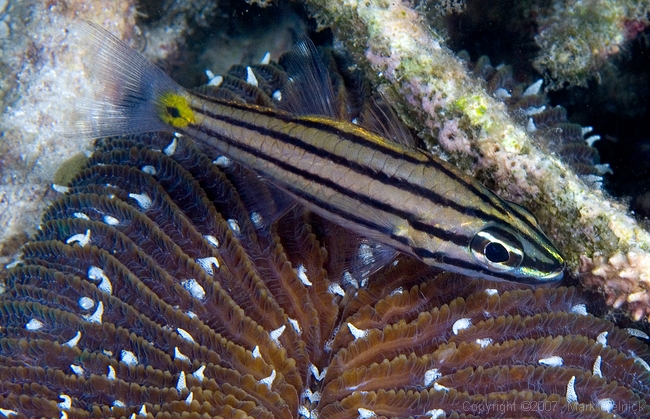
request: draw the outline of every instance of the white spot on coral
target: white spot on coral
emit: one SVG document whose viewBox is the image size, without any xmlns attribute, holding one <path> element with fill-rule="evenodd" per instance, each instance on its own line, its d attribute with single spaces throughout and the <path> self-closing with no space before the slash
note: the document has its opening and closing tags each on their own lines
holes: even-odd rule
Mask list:
<svg viewBox="0 0 650 419">
<path fill-rule="evenodd" d="M 138 361 L 138 359 L 134 353 L 130 351 L 126 350 L 122 350 L 121 353 L 121 361 L 127 365 L 132 366 L 133 366 L 137 365 Z"/>
<path fill-rule="evenodd" d="M 277 101 L 280 102 L 282 99 L 282 94 L 280 90 L 277 90 L 272 93 L 272 98 Z"/>
<path fill-rule="evenodd" d="M 219 75 L 211 77 L 208 83 L 209 86 L 213 86 L 217 87 L 220 86 L 223 81 L 223 76 Z"/>
<path fill-rule="evenodd" d="M 191 318 L 197 318 L 197 316 L 193 311 L 189 310 L 185 312 L 186 315 Z"/>
<path fill-rule="evenodd" d="M 8 409 L 0 408 L 0 414 L 5 415 L 3 416 L 8 417 L 11 415 L 16 415 L 19 413 L 16 411 Z"/>
<path fill-rule="evenodd" d="M 566 390 L 566 398 L 568 403 L 577 403 L 578 399 L 577 394 L 575 390 L 575 376 L 572 376 L 567 385 Z"/>
<path fill-rule="evenodd" d="M 592 369 L 592 375 L 595 376 L 602 377 L 601 367 L 602 359 L 600 355 L 599 355 L 594 362 Z"/>
<path fill-rule="evenodd" d="M 449 392 L 449 388 L 445 386 L 441 385 L 437 383 L 434 383 L 433 386 L 434 390 L 439 391 Z"/>
<path fill-rule="evenodd" d="M 298 410 L 299 415 L 303 416 L 309 419 L 311 415 L 309 410 L 308 410 L 306 406 L 302 405 L 299 408 L 299 412 Z"/>
<path fill-rule="evenodd" d="M 309 403 L 314 403 L 320 401 L 321 397 L 321 395 L 319 391 L 313 392 L 308 388 L 303 391 L 302 396 L 303 398 L 307 399 L 311 402 Z"/>
<path fill-rule="evenodd" d="M 71 369 L 76 375 L 83 376 L 85 371 L 83 367 L 78 365 L 72 364 L 70 366 Z"/>
<path fill-rule="evenodd" d="M 300 326 L 300 325 L 296 319 L 288 318 L 289 323 L 291 324 L 294 329 L 298 334 L 299 336 L 302 332 L 302 330 Z"/>
<path fill-rule="evenodd" d="M 72 347 L 76 347 L 81 338 L 82 335 L 80 331 L 77 331 L 76 335 L 68 341 L 62 344 L 65 346 Z"/>
<path fill-rule="evenodd" d="M 68 415 L 67 412 L 63 411 L 61 411 L 60 414 L 60 419 L 68 419 Z"/>
<path fill-rule="evenodd" d="M 85 213 L 81 212 L 76 212 L 73 214 L 74 218 L 87 220 L 91 220 L 90 219 Z"/>
<path fill-rule="evenodd" d="M 177 138 L 176 133 L 172 141 L 168 146 L 163 149 L 163 153 L 168 156 L 170 156 L 174 154 L 176 150 L 177 144 Z"/>
<path fill-rule="evenodd" d="M 494 93 L 494 96 L 499 99 L 506 99 L 511 97 L 511 95 L 506 89 L 502 88 L 498 88 Z"/>
<path fill-rule="evenodd" d="M 155 175 L 157 172 L 155 168 L 153 166 L 149 165 L 146 165 L 141 168 L 141 169 L 143 172 L 151 175 Z"/>
<path fill-rule="evenodd" d="M 250 219 L 253 223 L 255 227 L 259 229 L 259 228 L 263 227 L 263 218 L 261 214 L 257 212 L 251 212 L 250 217 Z"/>
<path fill-rule="evenodd" d="M 534 115 L 539 114 L 545 111 L 546 107 L 547 106 L 543 105 L 539 107 L 531 107 L 524 110 L 524 114 L 530 116 Z"/>
<path fill-rule="evenodd" d="M 182 391 L 187 389 L 186 376 L 184 371 L 181 371 L 181 372 L 177 381 L 176 388 L 179 393 L 183 392 Z"/>
<path fill-rule="evenodd" d="M 276 371 L 274 370 L 272 370 L 271 375 L 268 377 L 264 378 L 260 380 L 260 383 L 266 385 L 270 390 L 272 387 L 272 385 L 274 380 L 276 376 Z"/>
<path fill-rule="evenodd" d="M 188 279 L 181 282 L 181 285 L 195 298 L 202 300 L 204 299 L 206 294 L 204 288 L 194 279 Z"/>
<path fill-rule="evenodd" d="M 65 394 L 62 394 L 58 397 L 63 401 L 57 404 L 60 409 L 69 410 L 72 406 L 72 399 L 69 395 Z"/>
<path fill-rule="evenodd" d="M 605 412 L 610 413 L 612 412 L 616 404 L 614 400 L 610 398 L 608 398 L 604 399 L 598 400 L 598 405 L 601 410 Z"/>
<path fill-rule="evenodd" d="M 215 159 L 212 163 L 220 167 L 224 168 L 229 167 L 232 163 L 232 162 L 228 157 L 224 156 L 219 156 L 219 157 Z"/>
<path fill-rule="evenodd" d="M 345 296 L 345 293 L 342 287 L 337 283 L 331 283 L 328 288 L 328 292 L 331 292 L 329 293 L 337 295 L 341 296 Z"/>
<path fill-rule="evenodd" d="M 59 193 L 66 193 L 70 192 L 70 188 L 65 186 L 54 184 L 52 184 L 52 189 Z"/>
<path fill-rule="evenodd" d="M 425 412 L 425 415 L 430 415 L 431 417 L 431 419 L 443 419 L 446 417 L 446 413 L 444 410 L 440 409 L 436 409 Z"/>
<path fill-rule="evenodd" d="M 237 220 L 232 219 L 228 219 L 227 221 L 231 230 L 236 234 L 239 235 L 241 232 L 240 227 L 237 221 Z"/>
<path fill-rule="evenodd" d="M 123 401 L 119 400 L 114 400 L 112 404 L 115 407 L 126 407 L 126 405 Z"/>
<path fill-rule="evenodd" d="M 260 63 L 265 65 L 270 63 L 271 53 L 267 51 L 264 55 L 260 62 Z"/>
<path fill-rule="evenodd" d="M 72 236 L 66 240 L 66 244 L 71 244 L 77 242 L 80 246 L 85 247 L 90 241 L 90 237 L 91 233 L 90 229 L 87 229 L 85 233 L 86 234 L 76 234 Z"/>
<path fill-rule="evenodd" d="M 601 333 L 596 337 L 596 341 L 602 345 L 604 347 L 608 346 L 607 345 L 607 339 L 608 333 L 609 332 L 605 331 Z"/>
<path fill-rule="evenodd" d="M 462 318 L 458 320 L 452 325 L 452 332 L 456 335 L 462 330 L 464 330 L 472 326 L 471 318 Z"/>
<path fill-rule="evenodd" d="M 246 67 L 247 75 L 246 82 L 251 85 L 257 87 L 258 85 L 258 81 L 253 71 L 250 66 L 248 66 Z"/>
<path fill-rule="evenodd" d="M 650 336 L 642 331 L 637 329 L 631 328 L 626 328 L 625 331 L 631 336 L 644 339 L 650 339 Z"/>
<path fill-rule="evenodd" d="M 216 237 L 211 235 L 204 235 L 205 240 L 211 245 L 215 248 L 218 248 L 220 244 Z"/>
<path fill-rule="evenodd" d="M 376 417 L 376 413 L 372 410 L 364 408 L 358 408 L 357 410 L 359 415 L 358 418 L 361 419 L 368 419 L 374 417 Z"/>
<path fill-rule="evenodd" d="M 327 370 L 327 368 L 326 368 L 321 372 L 319 372 L 319 370 L 317 366 L 313 364 L 310 364 L 310 368 L 309 366 L 310 371 L 314 377 L 317 381 L 322 381 L 326 374 Z"/>
<path fill-rule="evenodd" d="M 195 343 L 195 341 L 189 332 L 181 328 L 176 328 L 176 330 L 180 336 L 184 339 L 193 343 Z"/>
<path fill-rule="evenodd" d="M 89 298 L 90 297 L 83 296 L 78 299 L 78 303 L 80 307 L 86 310 L 87 310 L 93 307 L 95 303 L 93 299 Z"/>
<path fill-rule="evenodd" d="M 634 356 L 634 361 L 642 365 L 646 370 L 646 371 L 650 371 L 650 366 L 646 361 L 641 358 L 637 356 Z"/>
<path fill-rule="evenodd" d="M 522 94 L 522 96 L 526 96 L 535 95 L 539 94 L 540 91 L 543 83 L 543 79 L 538 79 L 538 80 L 526 88 Z"/>
<path fill-rule="evenodd" d="M 537 130 L 536 124 L 534 122 L 533 118 L 529 118 L 526 127 L 526 131 L 529 132 L 536 132 Z"/>
<path fill-rule="evenodd" d="M 218 259 L 215 257 L 206 257 L 204 258 L 200 258 L 196 260 L 198 264 L 202 267 L 207 274 L 211 276 L 214 274 L 213 265 L 215 269 L 218 269 L 220 266 Z"/>
<path fill-rule="evenodd" d="M 429 386 L 435 381 L 441 377 L 442 375 L 436 367 L 425 372 L 424 377 L 424 385 L 428 387 Z"/>
<path fill-rule="evenodd" d="M 601 139 L 601 136 L 599 135 L 592 135 L 585 139 L 585 142 L 588 146 L 593 147 L 593 144 Z"/>
<path fill-rule="evenodd" d="M 576 314 L 583 315 L 587 315 L 588 313 L 585 304 L 576 304 L 578 305 L 574 305 L 571 309 L 571 312 Z"/>
<path fill-rule="evenodd" d="M 87 275 L 90 280 L 101 280 L 99 286 L 98 284 L 98 289 L 108 294 L 112 294 L 112 285 L 110 281 L 101 268 L 95 266 L 91 266 L 88 270 Z"/>
<path fill-rule="evenodd" d="M 303 264 L 300 264 L 297 268 L 297 275 L 301 282 L 306 286 L 311 286 L 313 285 L 306 274 L 306 269 Z"/>
<path fill-rule="evenodd" d="M 129 197 L 134 199 L 137 202 L 141 209 L 146 210 L 150 208 L 152 204 L 152 201 L 150 197 L 145 193 L 139 194 L 133 193 L 129 193 Z"/>
<path fill-rule="evenodd" d="M 582 136 L 583 136 L 593 131 L 593 127 L 591 126 L 585 126 L 587 127 L 582 127 L 582 133 L 581 131 Z"/>
<path fill-rule="evenodd" d="M 343 274 L 342 281 L 343 285 L 349 285 L 355 288 L 355 289 L 359 289 L 359 284 L 357 280 L 353 277 L 349 271 L 345 271 Z"/>
<path fill-rule="evenodd" d="M 108 225 L 114 226 L 119 224 L 120 223 L 118 219 L 109 215 L 104 215 L 103 218 L 104 223 Z"/>
<path fill-rule="evenodd" d="M 143 404 L 138 414 L 138 415 L 147 416 L 147 412 L 146 405 Z"/>
<path fill-rule="evenodd" d="M 271 331 L 270 334 L 271 339 L 275 341 L 280 347 L 281 345 L 279 341 L 280 336 L 281 336 L 286 328 L 286 325 L 283 325 L 278 328 L 274 330 Z"/>
<path fill-rule="evenodd" d="M 202 365 L 194 372 L 192 374 L 194 377 L 201 381 L 205 378 L 204 373 L 206 366 L 204 365 Z"/>
<path fill-rule="evenodd" d="M 111 380 L 115 380 L 116 378 L 116 371 L 113 366 L 109 365 L 108 368 L 107 379 Z"/>
<path fill-rule="evenodd" d="M 484 348 L 493 343 L 493 340 L 490 338 L 478 338 L 480 339 L 476 339 L 475 342 L 480 345 L 481 348 Z"/>
<path fill-rule="evenodd" d="M 260 351 L 259 346 L 255 346 L 252 352 L 253 359 L 254 358 L 260 358 L 261 356 L 261 355 Z"/>
<path fill-rule="evenodd" d="M 25 325 L 25 329 L 32 331 L 40 330 L 40 329 L 44 327 L 44 323 L 37 319 L 32 319 Z"/>
<path fill-rule="evenodd" d="M 186 362 L 190 362 L 189 357 L 188 357 L 181 352 L 178 348 L 179 347 L 175 347 L 174 350 L 174 359 Z"/>
<path fill-rule="evenodd" d="M 190 404 L 193 400 L 194 397 L 193 392 L 190 392 L 188 396 L 186 397 L 185 402 L 188 404 Z"/>
<path fill-rule="evenodd" d="M 367 330 L 361 329 L 356 328 L 355 326 L 348 322 L 347 325 L 350 332 L 356 340 L 361 338 L 365 338 L 367 336 L 368 332 Z"/>
<path fill-rule="evenodd" d="M 550 357 L 541 359 L 537 362 L 540 364 L 548 366 L 562 366 L 564 362 L 562 357 L 558 356 L 552 356 Z"/>
</svg>

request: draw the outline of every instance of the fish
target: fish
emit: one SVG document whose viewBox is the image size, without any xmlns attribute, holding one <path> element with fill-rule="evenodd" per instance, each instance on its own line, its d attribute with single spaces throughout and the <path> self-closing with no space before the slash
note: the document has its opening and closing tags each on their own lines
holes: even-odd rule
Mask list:
<svg viewBox="0 0 650 419">
<path fill-rule="evenodd" d="M 99 98 L 82 98 L 75 124 L 75 134 L 93 138 L 158 131 L 166 131 L 189 137 L 218 156 L 223 156 L 251 170 L 315 213 L 370 240 L 378 242 L 436 268 L 469 276 L 528 284 L 544 284 L 562 280 L 566 260 L 543 232 L 534 216 L 524 208 L 503 199 L 454 166 L 421 149 L 378 133 L 340 117 L 326 70 L 310 40 L 300 40 L 292 52 L 307 69 L 299 69 L 275 99 L 286 102 L 296 95 L 296 84 L 314 91 L 298 93 L 310 97 L 311 109 L 290 112 L 290 105 L 283 108 L 256 105 L 216 97 L 199 90 L 185 89 L 147 59 L 101 27 L 91 22 L 82 22 L 79 29 L 90 71 L 100 89 Z M 257 83 L 253 75 L 249 83 Z"/>
</svg>

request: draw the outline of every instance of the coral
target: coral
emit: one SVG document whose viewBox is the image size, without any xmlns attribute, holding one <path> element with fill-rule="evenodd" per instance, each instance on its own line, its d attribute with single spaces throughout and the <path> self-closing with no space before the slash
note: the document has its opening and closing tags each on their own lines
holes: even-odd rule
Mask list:
<svg viewBox="0 0 650 419">
<path fill-rule="evenodd" d="M 567 257 L 573 272 L 577 273 L 580 258 L 602 256 L 605 260 L 618 253 L 633 252 L 640 256 L 635 260 L 644 260 L 650 257 L 650 235 L 629 216 L 623 205 L 606 198 L 598 186 L 586 184 L 554 156 L 544 153 L 537 148 L 523 127 L 512 120 L 504 105 L 488 94 L 452 53 L 443 46 L 443 39 L 436 33 L 424 27 L 416 12 L 404 4 L 396 2 L 372 1 L 338 3 L 313 0 L 307 2 L 320 25 L 330 26 L 377 84 L 383 84 L 383 90 L 404 118 L 431 144 L 449 120 L 457 120 L 460 132 L 457 137 L 471 139 L 471 154 L 458 151 L 453 157 L 460 165 L 488 177 L 488 183 L 504 197 L 520 203 L 533 211 L 549 235 L 553 237 Z M 650 291 L 649 283 L 641 280 L 628 282 L 622 289 L 602 276 L 600 282 L 592 284 L 595 289 L 601 289 L 607 282 L 625 302 L 624 306 L 637 319 L 650 315 L 650 308 L 643 302 Z M 644 270 L 648 263 L 640 263 L 629 267 L 632 277 L 644 278 L 647 274 Z"/>
<path fill-rule="evenodd" d="M 609 57 L 618 53 L 625 41 L 633 38 L 648 25 L 648 12 L 650 12 L 650 4 L 647 0 L 637 1 L 619 1 L 597 0 L 575 1 L 555 0 L 548 10 L 541 12 L 538 18 L 539 34 L 534 38 L 541 50 L 533 65 L 543 73 L 547 73 L 553 86 L 561 86 L 565 83 L 584 85 L 598 70 Z"/>
<path fill-rule="evenodd" d="M 444 37 L 426 28 L 419 14 L 406 4 L 379 0 L 363 2 L 338 2 L 311 0 L 306 3 L 322 27 L 330 27 L 408 123 L 419 132 L 432 150 L 474 174 L 504 197 L 522 204 L 533 211 L 546 231 L 565 252 L 572 272 L 587 274 L 590 266 L 604 268 L 591 275 L 588 284 L 595 289 L 604 290 L 637 318 L 648 316 L 650 309 L 645 302 L 650 287 L 645 280 L 650 236 L 627 214 L 623 204 L 610 200 L 594 185 L 586 185 L 555 157 L 539 151 L 523 127 L 513 121 L 503 104 L 486 93 L 481 82 L 469 75 L 464 65 L 444 47 Z M 100 10 L 88 2 L 12 2 L 3 16 L 3 22 L 26 22 L 24 30 L 11 26 L 9 41 L 13 48 L 3 49 L 3 63 L 21 82 L 11 85 L 12 77 L 3 78 L 4 105 L 9 105 L 1 119 L 3 136 L 0 146 L 2 181 L 0 185 L 0 222 L 8 227 L 1 232 L 2 262 L 7 261 L 34 221 L 53 193 L 48 191 L 54 172 L 63 160 L 89 148 L 88 142 L 57 136 L 61 123 L 67 120 L 75 98 L 83 89 L 82 66 L 69 46 L 65 29 L 72 16 L 88 17 L 117 34 L 133 35 L 134 11 L 132 2 L 118 2 Z M 625 272 L 627 280 L 621 282 L 615 256 L 635 254 Z M 30 11 L 32 19 L 21 19 Z"/>
<path fill-rule="evenodd" d="M 626 331 L 588 313 L 592 304 L 575 288 L 522 288 L 510 283 L 494 283 L 439 273 L 415 260 L 402 257 L 360 283 L 346 278 L 349 257 L 359 251 L 356 239 L 344 230 L 295 207 L 271 227 L 257 224 L 250 207 L 270 196 L 267 184 L 229 161 L 206 156 L 188 139 L 167 134 L 101 140 L 87 166 L 45 213 L 36 240 L 24 246 L 22 260 L 9 271 L 7 290 L 0 299 L 0 411 L 6 417 L 131 417 L 150 414 L 156 417 L 212 417 L 299 418 L 417 417 L 474 417 L 502 411 L 517 416 L 543 411 L 548 417 L 649 417 L 650 349 L 637 338 L 641 331 Z M 246 86 L 231 82 L 235 92 Z"/>
</svg>

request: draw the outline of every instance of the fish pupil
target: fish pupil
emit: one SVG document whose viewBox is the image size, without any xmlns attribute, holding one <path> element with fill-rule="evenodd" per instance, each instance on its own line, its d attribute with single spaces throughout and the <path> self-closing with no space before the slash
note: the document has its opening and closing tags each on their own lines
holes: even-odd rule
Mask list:
<svg viewBox="0 0 650 419">
<path fill-rule="evenodd" d="M 172 118 L 179 118 L 181 115 L 179 109 L 175 107 L 169 106 L 168 105 L 166 109 L 168 113 Z"/>
<path fill-rule="evenodd" d="M 487 259 L 494 263 L 499 263 L 507 261 L 509 258 L 509 254 L 506 248 L 500 243 L 493 242 L 486 245 L 485 250 L 485 255 Z"/>
</svg>

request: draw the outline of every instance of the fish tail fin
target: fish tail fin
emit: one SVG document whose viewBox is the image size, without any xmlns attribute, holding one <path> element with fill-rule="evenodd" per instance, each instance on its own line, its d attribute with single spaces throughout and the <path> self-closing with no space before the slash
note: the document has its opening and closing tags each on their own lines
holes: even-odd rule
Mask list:
<svg viewBox="0 0 650 419">
<path fill-rule="evenodd" d="M 194 118 L 189 106 L 186 91 L 152 63 L 136 51 L 101 27 L 91 22 L 85 21 L 80 24 L 78 30 L 80 41 L 85 54 L 84 61 L 93 81 L 94 98 L 80 98 L 73 118 L 73 135 L 89 138 L 140 133 L 154 131 L 169 130 L 187 125 Z"/>
</svg>

